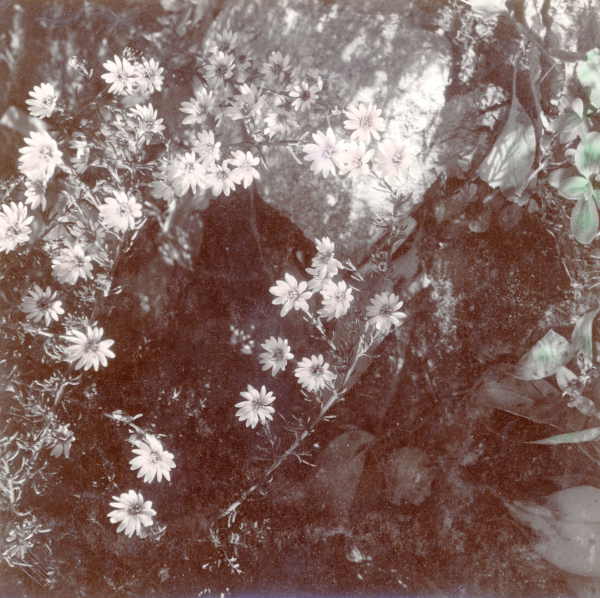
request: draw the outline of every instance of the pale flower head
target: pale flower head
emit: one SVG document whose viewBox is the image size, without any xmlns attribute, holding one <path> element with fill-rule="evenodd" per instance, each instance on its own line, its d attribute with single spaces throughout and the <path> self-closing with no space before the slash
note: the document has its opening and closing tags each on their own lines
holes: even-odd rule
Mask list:
<svg viewBox="0 0 600 598">
<path fill-rule="evenodd" d="M 292 106 L 295 110 L 300 112 L 309 110 L 318 99 L 320 92 L 322 88 L 322 84 L 311 84 L 307 81 L 303 81 L 298 84 L 293 86 L 289 93 L 292 100 Z"/>
<path fill-rule="evenodd" d="M 329 369 L 329 364 L 325 362 L 322 354 L 317 356 L 313 355 L 309 358 L 303 358 L 299 363 L 294 372 L 301 386 L 306 390 L 310 392 L 317 392 L 327 387 L 331 386 L 337 375 Z"/>
<path fill-rule="evenodd" d="M 204 188 L 207 186 L 207 173 L 205 167 L 197 157 L 194 151 L 175 156 L 170 163 L 168 167 L 168 178 L 174 189 L 177 196 L 181 198 L 190 188 L 194 194 L 197 187 Z"/>
<path fill-rule="evenodd" d="M 122 191 L 115 191 L 114 196 L 106 198 L 104 203 L 99 208 L 99 214 L 103 225 L 115 231 L 123 233 L 135 227 L 137 219 L 141 218 L 142 214 L 141 206 L 135 198 Z"/>
<path fill-rule="evenodd" d="M 28 178 L 37 180 L 40 179 L 49 180 L 53 175 L 55 170 L 62 162 L 62 152 L 60 151 L 56 142 L 49 134 L 44 131 L 33 131 L 30 136 L 25 138 L 26 146 L 19 149 L 20 156 L 19 161 L 19 171 Z"/>
<path fill-rule="evenodd" d="M 73 329 L 67 335 L 63 336 L 63 340 L 68 344 L 63 350 L 66 361 L 73 364 L 76 370 L 83 369 L 87 371 L 92 368 L 97 372 L 100 365 L 106 367 L 108 363 L 107 359 L 116 357 L 110 347 L 114 344 L 113 340 L 103 338 L 104 330 L 99 327 L 86 326 L 85 332 Z"/>
<path fill-rule="evenodd" d="M 337 141 L 334 132 L 329 127 L 325 133 L 319 132 L 313 133 L 314 143 L 303 145 L 303 151 L 305 154 L 305 160 L 311 162 L 311 171 L 317 174 L 322 174 L 326 177 L 330 174 L 336 174 L 336 168 L 335 161 L 338 148 Z"/>
<path fill-rule="evenodd" d="M 321 293 L 323 302 L 323 306 L 318 313 L 328 320 L 339 318 L 343 316 L 349 311 L 353 298 L 353 289 L 347 285 L 345 281 L 335 282 L 326 279 L 321 289 Z"/>
<path fill-rule="evenodd" d="M 85 280 L 91 277 L 93 266 L 91 257 L 85 253 L 83 246 L 77 243 L 64 246 L 58 254 L 52 258 L 52 270 L 55 277 L 60 283 L 73 285 L 81 278 Z"/>
<path fill-rule="evenodd" d="M 215 136 L 213 130 L 202 130 L 196 135 L 192 142 L 192 148 L 197 155 L 199 161 L 203 163 L 208 168 L 214 167 L 216 161 L 220 159 L 221 153 L 220 147 L 222 143 L 215 141 Z"/>
<path fill-rule="evenodd" d="M 25 203 L 33 210 L 40 206 L 42 211 L 45 210 L 47 202 L 46 199 L 46 180 L 42 178 L 43 179 L 25 179 Z"/>
<path fill-rule="evenodd" d="M 266 351 L 259 355 L 259 361 L 262 366 L 262 370 L 272 370 L 272 376 L 274 376 L 280 371 L 285 371 L 288 361 L 294 357 L 291 351 L 290 346 L 287 339 L 271 337 L 260 346 Z"/>
<path fill-rule="evenodd" d="M 283 280 L 276 281 L 275 285 L 269 288 L 270 293 L 275 296 L 272 303 L 276 305 L 283 305 L 280 313 L 281 317 L 285 317 L 290 310 L 301 310 L 306 312 L 310 311 L 307 301 L 313 294 L 307 290 L 308 285 L 306 281 L 297 281 L 291 274 L 286 273 Z"/>
<path fill-rule="evenodd" d="M 134 470 L 138 469 L 137 477 L 142 479 L 147 483 L 152 482 L 155 478 L 159 482 L 164 478 L 170 482 L 170 470 L 175 467 L 174 456 L 163 448 L 162 444 L 156 436 L 147 433 L 141 440 L 136 440 L 133 452 L 137 456 L 130 460 L 131 469 Z"/>
<path fill-rule="evenodd" d="M 124 532 L 128 537 L 132 537 L 135 532 L 138 536 L 142 536 L 142 527 L 150 527 L 153 523 L 153 518 L 156 514 L 151 501 L 144 501 L 142 494 L 130 489 L 127 493 L 123 493 L 118 496 L 113 496 L 113 501 L 109 505 L 115 509 L 107 514 L 112 524 L 118 523 L 117 532 Z"/>
<path fill-rule="evenodd" d="M 50 83 L 42 83 L 39 85 L 34 87 L 29 94 L 30 97 L 26 101 L 31 116 L 38 118 L 50 118 L 56 109 L 58 98 L 58 92 Z"/>
<path fill-rule="evenodd" d="M 48 287 L 44 291 L 39 285 L 34 284 L 22 301 L 20 308 L 26 315 L 26 319 L 36 323 L 44 321 L 46 326 L 50 326 L 53 321 L 58 321 L 60 315 L 64 314 L 64 310 L 61 301 L 57 299 L 57 294 Z"/>
<path fill-rule="evenodd" d="M 307 272 L 316 280 L 322 282 L 326 278 L 330 278 L 336 276 L 339 270 L 343 268 L 342 264 L 335 256 L 335 246 L 329 237 L 324 237 L 315 241 L 317 253 L 313 258 L 311 263 L 311 267 L 307 268 Z M 322 285 L 318 284 L 319 291 Z"/>
<path fill-rule="evenodd" d="M 106 83 L 110 85 L 109 92 L 118 95 L 128 95 L 131 91 L 133 81 L 138 76 L 134 65 L 129 62 L 125 57 L 121 58 L 115 55 L 112 61 L 106 61 L 103 65 L 107 72 L 101 75 Z"/>
<path fill-rule="evenodd" d="M 31 225 L 33 217 L 29 215 L 27 207 L 22 203 L 11 202 L 1 206 L 0 217 L 0 252 L 8 252 L 12 251 L 18 246 L 29 241 L 31 234 Z"/>
<path fill-rule="evenodd" d="M 200 86 L 194 91 L 194 95 L 190 100 L 182 102 L 180 106 L 180 111 L 187 115 L 183 120 L 183 124 L 188 124 L 193 125 L 198 124 L 202 124 L 213 111 L 216 104 L 216 99 L 212 91 L 208 91 L 204 86 Z"/>
<path fill-rule="evenodd" d="M 275 51 L 270 54 L 268 59 L 261 68 L 261 72 L 268 82 L 273 83 L 284 83 L 290 76 L 292 69 L 289 55 L 283 55 L 280 51 Z"/>
<path fill-rule="evenodd" d="M 233 55 L 220 51 L 213 54 L 210 58 L 206 66 L 205 73 L 206 78 L 211 84 L 215 86 L 229 82 L 232 78 L 234 74 L 235 59 Z"/>
<path fill-rule="evenodd" d="M 140 78 L 142 79 L 145 88 L 148 93 L 152 93 L 156 91 L 160 92 L 162 90 L 164 78 L 164 70 L 154 58 L 143 58 L 139 68 L 140 72 Z"/>
<path fill-rule="evenodd" d="M 163 119 L 159 118 L 156 109 L 149 103 L 145 105 L 139 104 L 131 108 L 131 113 L 138 118 L 142 128 L 142 132 L 147 135 L 153 135 L 151 134 L 161 135 L 165 128 Z"/>
<path fill-rule="evenodd" d="M 238 150 L 232 153 L 232 157 L 229 163 L 233 166 L 233 170 L 231 176 L 236 184 L 242 184 L 244 188 L 248 188 L 255 179 L 260 179 L 260 172 L 255 168 L 259 163 L 259 158 L 254 156 L 251 152 L 245 152 Z"/>
<path fill-rule="evenodd" d="M 399 177 L 406 166 L 406 151 L 398 141 L 388 138 L 381 142 L 378 146 L 376 165 L 383 176 L 390 176 Z"/>
<path fill-rule="evenodd" d="M 74 434 L 70 429 L 68 424 L 66 425 L 60 425 L 55 429 L 51 431 L 50 445 L 51 447 L 51 456 L 56 457 L 61 457 L 63 454 L 65 458 L 69 458 L 71 447 L 76 438 Z"/>
<path fill-rule="evenodd" d="M 370 163 L 374 154 L 374 149 L 367 150 L 362 143 L 351 142 L 342 147 L 335 157 L 340 170 L 340 174 L 349 174 L 352 176 L 365 176 L 371 173 Z"/>
<path fill-rule="evenodd" d="M 247 390 L 239 393 L 245 400 L 234 405 L 238 408 L 235 416 L 242 422 L 246 421 L 246 427 L 254 428 L 259 422 L 264 425 L 268 420 L 272 420 L 275 410 L 271 405 L 276 398 L 272 392 L 266 390 L 264 385 L 258 390 L 249 384 Z"/>
<path fill-rule="evenodd" d="M 401 325 L 406 318 L 406 314 L 400 310 L 403 304 L 395 293 L 383 292 L 378 294 L 372 299 L 367 307 L 366 313 L 369 325 L 373 326 L 379 331 L 385 334 L 393 327 Z"/>
<path fill-rule="evenodd" d="M 228 160 L 224 160 L 222 164 L 214 166 L 207 176 L 207 182 L 214 196 L 217 197 L 221 195 L 229 196 L 231 192 L 235 189 L 236 182 L 233 177 L 233 170 L 230 166 Z"/>
<path fill-rule="evenodd" d="M 377 108 L 372 104 L 359 103 L 358 106 L 350 106 L 344 112 L 347 118 L 344 122 L 345 129 L 352 131 L 351 139 L 366 144 L 370 143 L 371 137 L 377 140 L 381 137 L 380 132 L 385 130 L 385 122 L 381 116 L 381 110 Z"/>
</svg>

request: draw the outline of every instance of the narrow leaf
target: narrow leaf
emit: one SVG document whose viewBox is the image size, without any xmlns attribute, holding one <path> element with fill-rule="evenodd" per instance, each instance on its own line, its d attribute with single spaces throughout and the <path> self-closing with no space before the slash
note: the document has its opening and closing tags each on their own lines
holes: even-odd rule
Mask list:
<svg viewBox="0 0 600 598">
<path fill-rule="evenodd" d="M 544 439 L 529 442 L 528 444 L 533 444 L 552 445 L 574 443 L 590 442 L 600 438 L 600 427 L 596 427 L 575 432 L 560 434 L 551 436 Z"/>
<path fill-rule="evenodd" d="M 587 357 L 591 360 L 593 359 L 593 350 L 592 333 L 593 323 L 596 316 L 600 312 L 600 307 L 587 312 L 577 320 L 571 336 L 571 348 L 574 353 L 582 352 Z"/>
<path fill-rule="evenodd" d="M 585 197 L 578 200 L 571 213 L 571 231 L 576 240 L 583 245 L 587 245 L 591 243 L 598 232 L 599 224 L 598 212 L 594 200 L 589 197 Z"/>
<path fill-rule="evenodd" d="M 544 337 L 537 342 L 528 353 L 526 353 L 517 365 L 514 372 L 515 377 L 524 380 L 535 380 L 545 378 L 556 373 L 560 367 L 564 365 L 570 360 L 571 356 L 570 343 L 562 336 L 553 330 L 549 330 Z"/>
<path fill-rule="evenodd" d="M 515 190 L 519 193 L 526 187 L 535 155 L 535 134 L 533 125 L 530 118 L 514 95 L 507 120 L 499 136 L 491 150 L 478 169 L 478 176 L 492 187 L 505 191 Z"/>
</svg>

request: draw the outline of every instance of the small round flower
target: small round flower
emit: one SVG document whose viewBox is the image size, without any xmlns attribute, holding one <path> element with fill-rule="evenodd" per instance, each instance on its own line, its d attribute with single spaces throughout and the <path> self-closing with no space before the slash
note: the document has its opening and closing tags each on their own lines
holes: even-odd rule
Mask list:
<svg viewBox="0 0 600 598">
<path fill-rule="evenodd" d="M 109 505 L 116 509 L 107 514 L 112 524 L 119 523 L 117 530 L 118 533 L 123 532 L 130 538 L 135 532 L 138 536 L 142 536 L 142 527 L 150 527 L 153 523 L 153 518 L 156 514 L 151 501 L 144 501 L 142 494 L 130 489 L 127 493 L 123 493 L 118 496 L 113 496 L 113 501 Z"/>
<path fill-rule="evenodd" d="M 136 477 L 141 478 L 147 483 L 152 482 L 155 478 L 159 483 L 164 478 L 170 482 L 170 470 L 175 467 L 174 457 L 172 453 L 164 450 L 163 446 L 159 439 L 155 436 L 147 433 L 142 440 L 137 440 L 133 452 L 137 456 L 130 460 L 131 470 L 139 469 Z"/>
<path fill-rule="evenodd" d="M 19 149 L 20 156 L 19 161 L 19 171 L 28 178 L 49 180 L 53 175 L 55 170 L 62 162 L 62 152 L 60 151 L 56 142 L 49 134 L 44 131 L 39 132 L 33 131 L 30 137 L 25 138 L 26 146 Z"/>
<path fill-rule="evenodd" d="M 93 266 L 92 261 L 90 256 L 86 254 L 82 246 L 78 243 L 65 246 L 52 260 L 52 270 L 55 277 L 60 283 L 74 285 L 80 277 L 85 280 L 91 277 Z"/>
<path fill-rule="evenodd" d="M 57 294 L 48 287 L 44 291 L 39 285 L 35 284 L 22 301 L 20 308 L 26 315 L 26 319 L 37 323 L 43 320 L 46 326 L 50 326 L 53 321 L 58 321 L 60 315 L 64 314 L 64 310 L 61 301 L 57 299 Z"/>
<path fill-rule="evenodd" d="M 302 281 L 298 282 L 290 273 L 285 273 L 285 280 L 279 280 L 269 290 L 271 294 L 276 295 L 272 302 L 274 305 L 283 305 L 280 314 L 284 318 L 291 309 L 298 310 L 302 310 L 308 312 L 309 308 L 307 301 L 313 294 L 307 290 L 308 285 L 306 281 Z"/>
<path fill-rule="evenodd" d="M 380 139 L 380 131 L 385 130 L 385 122 L 381 116 L 381 110 L 377 108 L 372 104 L 359 103 L 358 106 L 351 106 L 343 112 L 348 118 L 344 122 L 345 129 L 353 131 L 351 135 L 351 139 L 363 143 L 368 144 L 372 137 L 377 140 Z"/>
<path fill-rule="evenodd" d="M 252 183 L 254 179 L 260 179 L 260 172 L 255 168 L 259 163 L 259 158 L 255 157 L 251 152 L 245 152 L 238 150 L 232 153 L 232 158 L 229 163 L 234 167 L 231 176 L 236 184 L 243 184 L 243 188 L 248 188 Z"/>
<path fill-rule="evenodd" d="M 238 408 L 235 416 L 242 422 L 246 421 L 246 427 L 254 428 L 259 423 L 266 424 L 268 420 L 272 420 L 275 410 L 271 405 L 276 398 L 272 392 L 266 390 L 264 384 L 259 391 L 249 384 L 247 390 L 239 393 L 245 400 L 234 405 Z"/>
<path fill-rule="evenodd" d="M 70 344 L 63 349 L 66 361 L 73 363 L 76 370 L 82 369 L 87 370 L 93 367 L 95 371 L 98 371 L 100 365 L 106 367 L 108 363 L 107 359 L 116 357 L 110 348 L 115 342 L 109 339 L 102 340 L 104 332 L 102 328 L 96 327 L 86 326 L 85 333 L 78 330 L 71 330 L 70 333 L 64 336 L 63 340 Z"/>
<path fill-rule="evenodd" d="M 136 220 L 142 216 L 141 206 L 135 198 L 122 191 L 116 191 L 113 197 L 105 198 L 105 203 L 99 207 L 99 214 L 103 224 L 108 228 L 123 233 L 130 229 L 134 228 L 136 224 Z"/>
<path fill-rule="evenodd" d="M 125 58 L 120 58 L 115 55 L 113 60 L 106 61 L 103 65 L 107 72 L 101 75 L 105 82 L 110 85 L 109 92 L 118 95 L 126 95 L 130 93 L 132 83 L 137 75 L 135 67 Z"/>
<path fill-rule="evenodd" d="M 392 176 L 399 177 L 406 160 L 406 153 L 403 147 L 396 141 L 392 139 L 386 139 L 379 144 L 377 154 L 376 165 L 383 176 Z"/>
<path fill-rule="evenodd" d="M 29 240 L 31 233 L 31 223 L 34 217 L 29 215 L 27 207 L 22 203 L 11 202 L 3 205 L 0 214 L 0 252 L 9 252 L 15 249 L 19 245 L 25 243 Z"/>
<path fill-rule="evenodd" d="M 403 303 L 395 293 L 381 292 L 371 299 L 366 311 L 369 324 L 374 326 L 379 331 L 385 334 L 394 326 L 400 326 L 407 316 L 404 312 L 400 311 Z"/>
<path fill-rule="evenodd" d="M 335 159 L 337 151 L 337 141 L 334 133 L 332 129 L 328 128 L 326 133 L 318 132 L 313 134 L 314 143 L 304 145 L 303 150 L 306 160 L 311 162 L 310 170 L 317 174 L 322 174 L 326 177 L 330 174 L 335 174 L 336 170 Z"/>
<path fill-rule="evenodd" d="M 280 371 L 285 371 L 288 360 L 293 359 L 294 356 L 291 352 L 290 346 L 287 339 L 271 337 L 260 346 L 266 351 L 259 355 L 259 361 L 262 366 L 262 370 L 267 370 L 272 369 L 272 376 L 274 376 Z"/>
<path fill-rule="evenodd" d="M 58 92 L 50 83 L 42 83 L 31 90 L 29 94 L 30 98 L 26 100 L 30 114 L 34 117 L 39 118 L 50 118 L 53 114 L 56 108 L 58 99 Z"/>
<path fill-rule="evenodd" d="M 70 429 L 68 424 L 66 425 L 61 425 L 51 431 L 51 437 L 50 441 L 51 451 L 51 456 L 56 457 L 64 456 L 68 459 L 72 444 L 76 438 L 74 434 Z"/>
<path fill-rule="evenodd" d="M 329 364 L 324 361 L 324 357 L 320 354 L 319 356 L 314 355 L 309 358 L 303 358 L 299 363 L 294 372 L 299 382 L 304 389 L 310 392 L 317 392 L 326 387 L 330 387 L 337 375 L 329 369 Z"/>
<path fill-rule="evenodd" d="M 323 301 L 323 306 L 318 313 L 328 320 L 343 317 L 349 310 L 353 297 L 352 295 L 353 289 L 347 285 L 345 281 L 336 283 L 330 280 L 326 280 L 321 289 L 321 293 Z"/>
</svg>

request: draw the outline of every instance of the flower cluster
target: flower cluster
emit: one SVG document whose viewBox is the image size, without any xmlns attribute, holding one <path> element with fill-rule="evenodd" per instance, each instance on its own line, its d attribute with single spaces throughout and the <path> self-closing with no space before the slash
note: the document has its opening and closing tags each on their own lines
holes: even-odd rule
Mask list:
<svg viewBox="0 0 600 598">
<path fill-rule="evenodd" d="M 127 50 L 122 57 L 115 55 L 113 59 L 107 61 L 102 65 L 106 71 L 101 77 L 109 86 L 109 92 L 119 96 L 133 95 L 138 96 L 147 96 L 162 90 L 164 78 L 164 70 L 154 58 L 143 58 L 139 61 L 133 58 Z"/>
</svg>

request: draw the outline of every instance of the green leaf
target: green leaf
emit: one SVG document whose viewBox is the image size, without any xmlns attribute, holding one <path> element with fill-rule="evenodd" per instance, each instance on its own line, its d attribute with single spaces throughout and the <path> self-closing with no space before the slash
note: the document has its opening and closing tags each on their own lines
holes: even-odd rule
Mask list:
<svg viewBox="0 0 600 598">
<path fill-rule="evenodd" d="M 545 336 L 536 343 L 529 352 L 525 354 L 515 368 L 515 377 L 524 380 L 536 380 L 545 378 L 556 373 L 560 367 L 564 365 L 570 360 L 572 356 L 569 341 L 552 329 L 547 332 Z"/>
<path fill-rule="evenodd" d="M 530 442 L 527 444 L 533 444 L 552 445 L 574 443 L 590 442 L 600 438 L 600 427 L 596 427 L 574 432 L 555 435 L 539 440 Z"/>
<path fill-rule="evenodd" d="M 535 154 L 536 145 L 534 128 L 531 120 L 515 96 L 514 95 L 507 120 L 496 142 L 478 169 L 478 176 L 494 188 L 498 188 L 504 192 L 513 190 L 520 194 L 528 183 Z"/>
<path fill-rule="evenodd" d="M 582 85 L 587 87 L 600 85 L 600 51 L 598 48 L 591 50 L 587 53 L 585 61 L 578 61 L 576 69 L 576 73 L 579 80 Z"/>
<path fill-rule="evenodd" d="M 591 132 L 583 137 L 578 146 L 575 152 L 574 162 L 580 174 L 588 178 L 592 175 L 600 172 L 600 133 L 596 132 Z"/>
<path fill-rule="evenodd" d="M 563 180 L 560 185 L 559 192 L 562 196 L 568 199 L 578 199 L 584 196 L 586 192 L 591 192 L 591 184 L 587 178 L 579 176 L 573 176 Z"/>
<path fill-rule="evenodd" d="M 571 348 L 574 353 L 581 352 L 592 361 L 593 358 L 593 353 L 592 330 L 594 320 L 596 316 L 600 311 L 600 307 L 587 312 L 577 320 L 571 338 Z"/>
<path fill-rule="evenodd" d="M 571 231 L 576 240 L 582 244 L 587 245 L 592 242 L 598 232 L 599 224 L 598 211 L 594 200 L 589 197 L 585 197 L 578 200 L 571 213 Z"/>
</svg>

